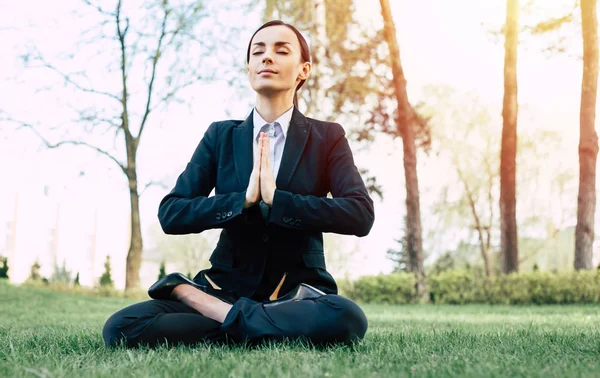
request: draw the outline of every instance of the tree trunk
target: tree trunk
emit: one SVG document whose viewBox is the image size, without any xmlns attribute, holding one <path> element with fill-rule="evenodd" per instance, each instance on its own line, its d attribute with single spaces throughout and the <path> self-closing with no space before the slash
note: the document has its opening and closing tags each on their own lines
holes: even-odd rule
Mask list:
<svg viewBox="0 0 600 378">
<path fill-rule="evenodd" d="M 406 89 L 406 80 L 402 69 L 396 33 L 388 0 L 380 0 L 382 14 L 384 22 L 384 33 L 389 49 L 392 67 L 395 94 L 398 104 L 398 112 L 397 126 L 403 140 L 404 164 L 407 197 L 406 202 L 407 209 L 406 218 L 406 244 L 409 257 L 410 271 L 415 273 L 417 277 L 417 295 L 428 302 L 428 296 L 425 279 L 423 262 L 422 239 L 420 212 L 420 203 L 418 186 L 416 149 L 414 137 L 415 114 L 408 100 Z"/>
<path fill-rule="evenodd" d="M 131 213 L 131 233 L 130 244 L 126 262 L 126 277 L 125 290 L 136 289 L 140 287 L 140 281 L 139 274 L 141 266 L 143 243 L 142 239 L 139 204 L 139 196 L 137 186 L 137 177 L 136 168 L 128 169 L 127 175 L 129 182 Z M 133 165 L 135 168 L 135 163 Z"/>
<path fill-rule="evenodd" d="M 575 257 L 574 266 L 576 270 L 593 268 L 594 219 L 596 202 L 596 166 L 598 150 L 598 138 L 595 128 L 595 114 L 598 74 L 598 43 L 596 6 L 597 0 L 581 0 L 582 33 L 583 41 L 583 71 L 580 112 L 580 133 L 579 154 L 580 172 L 578 202 L 577 219 L 575 234 Z"/>
<path fill-rule="evenodd" d="M 518 240 L 516 220 L 516 159 L 517 137 L 517 115 L 518 111 L 517 92 L 517 56 L 519 4 L 518 0 L 507 0 L 505 34 L 504 88 L 503 111 L 503 124 L 501 148 L 500 177 L 500 204 L 502 272 L 506 274 L 512 272 L 518 271 Z"/>
</svg>

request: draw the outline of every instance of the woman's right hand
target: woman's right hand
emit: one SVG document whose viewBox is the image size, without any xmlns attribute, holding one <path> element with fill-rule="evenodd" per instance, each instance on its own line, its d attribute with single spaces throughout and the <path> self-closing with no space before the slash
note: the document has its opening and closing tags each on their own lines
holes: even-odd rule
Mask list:
<svg viewBox="0 0 600 378">
<path fill-rule="evenodd" d="M 257 148 L 253 158 L 253 168 L 250 177 L 248 187 L 246 191 L 246 197 L 244 205 L 244 208 L 247 208 L 257 203 L 261 199 L 260 184 L 260 172 L 263 142 L 264 138 L 262 136 L 263 132 L 261 132 L 259 137 L 258 144 L 258 148 Z"/>
</svg>

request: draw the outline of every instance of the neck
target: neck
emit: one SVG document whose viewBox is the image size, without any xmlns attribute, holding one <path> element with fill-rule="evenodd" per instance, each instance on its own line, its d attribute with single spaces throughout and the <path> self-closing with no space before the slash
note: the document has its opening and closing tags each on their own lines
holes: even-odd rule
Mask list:
<svg viewBox="0 0 600 378">
<path fill-rule="evenodd" d="M 270 97 L 259 94 L 256 97 L 256 104 L 255 106 L 256 110 L 265 121 L 269 123 L 273 122 L 292 107 L 293 103 L 293 98 L 294 92 L 292 92 Z"/>
</svg>

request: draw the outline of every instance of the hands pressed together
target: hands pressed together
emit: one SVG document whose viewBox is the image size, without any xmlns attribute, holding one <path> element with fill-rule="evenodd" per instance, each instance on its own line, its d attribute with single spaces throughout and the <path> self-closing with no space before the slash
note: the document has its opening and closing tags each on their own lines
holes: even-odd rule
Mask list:
<svg viewBox="0 0 600 378">
<path fill-rule="evenodd" d="M 245 208 L 249 207 L 261 200 L 270 206 L 273 202 L 273 198 L 276 187 L 273 169 L 269 158 L 270 154 L 270 139 L 267 133 L 261 132 L 259 136 L 258 147 L 254 156 L 254 162 L 246 194 Z"/>
</svg>

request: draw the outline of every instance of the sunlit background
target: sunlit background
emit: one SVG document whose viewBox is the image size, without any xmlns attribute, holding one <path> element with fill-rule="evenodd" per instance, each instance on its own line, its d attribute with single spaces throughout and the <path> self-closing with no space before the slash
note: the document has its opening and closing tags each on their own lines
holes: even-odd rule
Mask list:
<svg viewBox="0 0 600 378">
<path fill-rule="evenodd" d="M 469 212 L 464 213 L 464 188 L 452 166 L 457 158 L 474 181 L 482 174 L 482 155 L 498 155 L 502 122 L 504 38 L 493 34 L 500 31 L 505 19 L 505 0 L 432 0 L 410 1 L 390 0 L 411 104 L 422 102 L 435 110 L 432 153 L 419 152 L 418 168 L 426 265 L 433 266 L 443 254 L 453 254 L 459 263 L 478 264 L 478 245 Z M 125 287 L 125 259 L 129 245 L 130 209 L 126 177 L 111 160 L 83 147 L 68 146 L 47 150 L 30 128 L 20 128 L 13 121 L 0 123 L 0 255 L 8 256 L 10 281 L 19 283 L 27 279 L 34 261 L 40 262 L 42 276 L 51 276 L 55 266 L 64 264 L 74 274 L 79 271 L 81 285 L 93 285 L 103 272 L 106 255 L 110 256 L 115 287 Z M 572 269 L 576 216 L 578 172 L 579 110 L 582 71 L 580 34 L 555 36 L 523 36 L 518 58 L 519 117 L 518 125 L 520 149 L 517 170 L 519 236 L 523 253 L 522 270 L 530 269 L 534 263 L 547 270 Z M 91 99 L 70 87 L 55 71 L 25 66 L 22 56 L 35 47 L 52 62 L 69 72 L 85 70 L 93 80 L 110 84 L 119 79 L 117 65 L 76 53 L 84 31 L 97 20 L 80 0 L 21 2 L 0 1 L 0 76 L 0 110 L 12 118 L 35 125 L 44 134 L 76 117 L 73 106 Z M 228 83 L 230 76 L 192 86 L 182 92 L 183 103 L 174 103 L 154 115 L 147 126 L 138 155 L 144 247 L 140 286 L 147 287 L 156 280 L 160 261 L 166 260 L 167 270 L 189 273 L 204 267 L 220 230 L 202 232 L 203 239 L 188 240 L 162 234 L 156 217 L 159 201 L 172 187 L 211 121 L 246 118 L 255 102 L 242 70 L 236 83 Z M 401 140 L 378 134 L 372 143 L 351 141 L 357 167 L 368 169 L 382 187 L 383 200 L 374 194 L 376 217 L 372 232 L 364 238 L 326 235 L 328 267 L 337 278 L 389 272 L 394 268 L 385 251 L 397 248 L 406 212 Z M 243 66 L 248 40 L 261 23 L 262 9 L 220 12 L 223 1 L 207 1 L 221 24 L 241 27 L 240 38 L 216 48 L 206 67 L 231 66 L 234 61 Z M 522 16 L 523 23 L 553 17 L 573 5 L 573 1 L 548 1 Z M 356 0 L 356 20 L 362 24 L 381 25 L 379 1 Z M 563 37 L 564 52 L 544 51 L 544 47 Z M 94 96 L 98 110 L 112 106 L 109 99 Z M 131 17 L 141 2 L 126 2 Z M 80 127 L 68 131 L 71 139 L 86 132 Z M 112 134 L 98 136 L 98 143 L 112 142 Z M 122 140 L 117 139 L 117 155 L 124 158 Z M 343 122 L 348 133 L 362 125 Z M 499 247 L 498 235 L 493 234 L 494 253 Z M 594 265 L 600 263 L 600 252 L 595 248 Z M 142 184 L 152 181 L 164 183 L 146 188 Z M 199 251 L 186 253 L 192 242 Z M 211 29 L 214 36 L 225 32 L 219 28 Z M 462 132 L 468 125 L 475 125 L 471 133 Z M 336 121 L 339 115 L 331 114 L 327 120 Z M 135 102 L 131 106 L 141 109 L 144 104 Z M 596 210 L 596 231 L 600 220 Z M 498 217 L 497 201 L 492 202 Z"/>
</svg>

